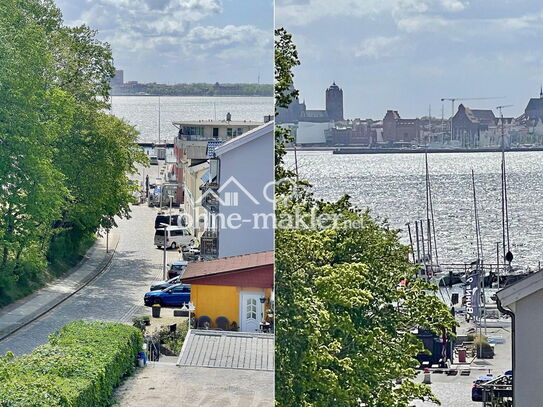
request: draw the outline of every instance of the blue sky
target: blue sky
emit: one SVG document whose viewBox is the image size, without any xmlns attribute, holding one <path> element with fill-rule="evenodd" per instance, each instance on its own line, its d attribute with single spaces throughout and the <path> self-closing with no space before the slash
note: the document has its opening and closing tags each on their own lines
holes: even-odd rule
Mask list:
<svg viewBox="0 0 543 407">
<path fill-rule="evenodd" d="M 543 80 L 543 2 L 535 0 L 276 0 L 276 26 L 282 26 L 292 33 L 299 52 L 302 64 L 295 72 L 295 83 L 310 108 L 324 108 L 324 89 L 334 81 L 343 88 L 345 117 L 382 119 L 387 109 L 398 110 L 403 118 L 426 115 L 431 104 L 433 115 L 441 117 L 442 103 L 440 99 L 445 97 L 468 98 L 503 96 L 503 99 L 467 101 L 461 103 L 473 108 L 494 108 L 499 105 L 515 105 L 504 110 L 504 115 L 518 116 L 523 112 L 530 97 L 538 97 L 540 85 Z M 445 117 L 451 114 L 451 102 L 444 102 Z"/>
<path fill-rule="evenodd" d="M 116 67 L 125 71 L 125 80 L 137 80 L 141 82 L 175 83 L 186 82 L 256 82 L 260 72 L 261 83 L 271 83 L 273 79 L 273 0 L 56 0 L 57 5 L 63 12 L 65 23 L 69 25 L 86 24 L 99 31 L 99 39 L 109 42 L 112 46 Z"/>
</svg>

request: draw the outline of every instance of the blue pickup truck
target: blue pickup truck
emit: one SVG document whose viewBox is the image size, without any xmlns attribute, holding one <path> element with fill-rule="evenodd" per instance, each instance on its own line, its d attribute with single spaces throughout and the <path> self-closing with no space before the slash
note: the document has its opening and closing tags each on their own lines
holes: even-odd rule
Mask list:
<svg viewBox="0 0 543 407">
<path fill-rule="evenodd" d="M 150 291 L 145 294 L 144 299 L 145 306 L 151 306 L 155 304 L 158 304 L 162 306 L 178 306 L 180 307 L 184 304 L 188 304 L 190 301 L 190 284 L 176 284 L 162 290 L 156 291 Z"/>
</svg>

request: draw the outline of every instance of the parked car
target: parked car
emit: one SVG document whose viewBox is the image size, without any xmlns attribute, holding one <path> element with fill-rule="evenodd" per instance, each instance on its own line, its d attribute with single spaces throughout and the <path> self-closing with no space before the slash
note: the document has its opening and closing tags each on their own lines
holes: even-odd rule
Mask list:
<svg viewBox="0 0 543 407">
<path fill-rule="evenodd" d="M 161 224 L 170 224 L 170 215 L 168 215 L 160 214 L 156 216 L 155 221 L 155 229 L 162 228 Z M 186 226 L 182 215 L 178 214 L 179 215 L 171 215 L 171 225 L 174 226 Z"/>
<path fill-rule="evenodd" d="M 150 286 L 150 291 L 154 291 L 161 290 L 168 288 L 176 284 L 179 284 L 181 281 L 179 276 L 176 276 L 165 281 L 161 281 L 155 282 Z"/>
<path fill-rule="evenodd" d="M 483 401 L 482 398 L 482 388 L 479 386 L 495 378 L 492 376 L 487 375 L 485 376 L 480 376 L 473 382 L 472 391 L 472 401 Z"/>
<path fill-rule="evenodd" d="M 168 276 L 169 279 L 176 277 L 182 276 L 183 272 L 186 268 L 188 265 L 188 261 L 174 261 L 169 265 Z"/>
<path fill-rule="evenodd" d="M 155 230 L 154 244 L 160 248 L 164 247 L 176 249 L 174 248 L 180 247 L 181 248 L 194 245 L 195 240 L 193 236 L 189 230 L 183 227 L 175 226 L 168 226 L 165 231 L 164 228 Z"/>
<path fill-rule="evenodd" d="M 158 157 L 153 155 L 154 156 L 150 156 L 149 159 L 150 165 L 159 165 Z"/>
<path fill-rule="evenodd" d="M 144 298 L 144 302 L 145 306 L 151 306 L 155 304 L 158 304 L 162 306 L 176 306 L 180 307 L 190 302 L 190 285 L 186 284 L 177 284 L 159 291 L 151 291 L 145 294 Z"/>
</svg>

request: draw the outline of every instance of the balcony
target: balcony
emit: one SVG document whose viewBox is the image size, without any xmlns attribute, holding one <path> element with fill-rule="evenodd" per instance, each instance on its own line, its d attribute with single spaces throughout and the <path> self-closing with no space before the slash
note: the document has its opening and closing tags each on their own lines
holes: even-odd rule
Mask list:
<svg viewBox="0 0 543 407">
<path fill-rule="evenodd" d="M 216 258 L 218 255 L 218 232 L 215 230 L 205 230 L 200 239 L 200 253 L 202 257 L 207 258 Z"/>
<path fill-rule="evenodd" d="M 199 187 L 202 192 L 201 205 L 210 213 L 215 214 L 219 212 L 219 204 L 218 185 L 215 183 L 209 181 Z"/>
</svg>

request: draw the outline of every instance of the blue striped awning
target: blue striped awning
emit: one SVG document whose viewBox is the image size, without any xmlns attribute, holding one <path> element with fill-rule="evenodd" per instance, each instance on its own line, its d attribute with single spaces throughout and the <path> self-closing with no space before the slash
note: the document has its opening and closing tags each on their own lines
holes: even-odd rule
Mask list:
<svg viewBox="0 0 543 407">
<path fill-rule="evenodd" d="M 215 149 L 223 143 L 223 141 L 221 140 L 210 140 L 212 141 L 208 141 L 206 154 L 207 156 L 207 158 L 214 158 L 215 156 Z"/>
</svg>

